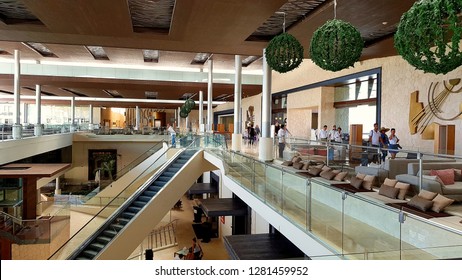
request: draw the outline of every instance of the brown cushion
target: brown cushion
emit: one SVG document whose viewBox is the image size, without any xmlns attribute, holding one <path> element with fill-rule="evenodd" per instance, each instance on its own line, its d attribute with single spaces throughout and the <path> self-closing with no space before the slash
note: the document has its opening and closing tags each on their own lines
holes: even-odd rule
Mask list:
<svg viewBox="0 0 462 280">
<path fill-rule="evenodd" d="M 330 166 L 325 165 L 323 166 L 322 167 L 322 171 L 329 171 L 333 168 L 328 167 Z"/>
<path fill-rule="evenodd" d="M 284 161 L 282 164 L 282 165 L 287 166 L 292 166 L 293 164 L 293 162 L 291 161 Z"/>
<path fill-rule="evenodd" d="M 421 190 L 418 195 L 420 197 L 427 200 L 431 200 L 435 198 L 437 195 L 437 193 L 428 191 L 426 190 Z"/>
<path fill-rule="evenodd" d="M 314 167 L 310 167 L 310 170 L 309 168 L 308 173 L 314 176 L 318 176 L 321 173 L 322 169 L 320 168 Z"/>
<path fill-rule="evenodd" d="M 356 189 L 360 189 L 362 185 L 363 181 L 363 180 L 357 177 L 352 177 L 350 180 L 350 185 L 356 188 Z"/>
<path fill-rule="evenodd" d="M 345 172 L 341 172 L 336 175 L 333 179 L 333 180 L 338 181 L 343 181 L 348 173 L 349 172 L 343 171 Z"/>
<path fill-rule="evenodd" d="M 396 198 L 399 192 L 399 189 L 383 184 L 382 185 L 379 190 L 379 195 L 382 195 L 393 199 L 397 199 Z"/>
<path fill-rule="evenodd" d="M 460 169 L 453 169 L 454 171 L 454 180 L 457 181 L 462 181 L 462 170 Z"/>
<path fill-rule="evenodd" d="M 310 166 L 309 163 L 305 163 L 302 168 L 302 170 L 308 170 Z"/>
<path fill-rule="evenodd" d="M 432 208 L 431 206 L 432 211 L 439 213 L 445 209 L 443 208 L 445 208 L 450 205 L 455 201 L 440 194 L 436 194 L 438 195 L 432 200 L 433 202 Z"/>
<path fill-rule="evenodd" d="M 363 180 L 362 188 L 366 189 L 367 190 L 372 190 L 372 189 L 374 186 L 375 176 L 371 175 L 366 175 Z"/>
<path fill-rule="evenodd" d="M 301 162 L 295 162 L 294 164 L 293 162 L 293 166 L 292 164 L 293 168 L 294 168 L 299 170 L 303 168 L 302 167 L 305 165 Z"/>
<path fill-rule="evenodd" d="M 411 199 L 407 204 L 416 208 L 423 211 L 427 211 L 428 209 L 432 208 L 434 202 L 432 200 L 428 200 L 423 198 L 418 195 L 417 195 L 412 198 Z"/>
<path fill-rule="evenodd" d="M 342 171 L 338 169 L 332 169 L 331 171 L 336 175 L 340 173 Z"/>
<path fill-rule="evenodd" d="M 358 173 L 357 172 L 356 177 L 363 180 L 365 178 L 366 174 Z"/>
<path fill-rule="evenodd" d="M 330 171 L 322 171 L 320 174 L 321 177 L 328 180 L 332 180 L 336 175 L 334 172 Z"/>
<path fill-rule="evenodd" d="M 397 181 L 398 180 L 393 179 L 385 178 L 383 185 L 384 184 L 388 186 L 394 187 L 396 185 Z"/>
<path fill-rule="evenodd" d="M 292 159 L 292 162 L 295 163 L 299 162 L 303 159 L 302 158 L 298 156 L 294 156 Z"/>
<path fill-rule="evenodd" d="M 397 182 L 395 186 L 395 188 L 399 189 L 399 192 L 397 198 L 401 200 L 404 200 L 407 193 L 410 188 L 410 184 L 399 182 Z"/>
</svg>

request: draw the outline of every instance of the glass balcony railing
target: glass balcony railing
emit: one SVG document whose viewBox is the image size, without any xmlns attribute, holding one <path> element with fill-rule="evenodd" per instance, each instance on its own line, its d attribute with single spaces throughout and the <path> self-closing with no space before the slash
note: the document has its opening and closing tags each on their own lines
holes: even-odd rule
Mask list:
<svg viewBox="0 0 462 280">
<path fill-rule="evenodd" d="M 309 256 L 313 259 L 327 259 L 335 256 L 347 259 L 414 260 L 425 260 L 462 258 L 462 211 L 457 215 L 441 218 L 426 218 L 388 205 L 332 186 L 329 181 L 315 178 L 307 178 L 287 169 L 274 164 L 261 162 L 257 159 L 240 153 L 224 151 L 210 151 L 223 160 L 225 175 L 299 228 L 334 252 L 331 256 Z M 330 159 L 328 149 L 337 149 L 339 144 L 322 143 L 300 139 L 288 151 L 297 151 L 297 155 L 307 155 L 306 160 L 322 161 L 325 165 L 331 158 L 331 165 L 338 164 L 331 153 Z M 444 162 L 455 165 L 462 164 L 461 159 L 455 156 L 426 154 L 420 152 L 399 150 L 406 163 L 414 164 L 421 171 L 426 165 L 422 162 L 424 158 L 431 162 Z M 349 169 L 354 174 L 354 166 L 361 166 L 361 160 L 354 165 L 355 160 L 350 161 L 352 152 L 359 151 L 368 153 L 368 147 L 341 145 L 346 154 L 340 167 Z M 378 159 L 377 165 L 385 171 L 394 164 L 386 165 Z M 319 153 L 311 157 L 315 147 L 325 149 L 326 154 Z M 383 150 L 379 150 L 372 153 L 382 154 Z M 386 158 L 386 161 L 400 160 Z M 365 166 L 370 167 L 370 161 Z"/>
</svg>

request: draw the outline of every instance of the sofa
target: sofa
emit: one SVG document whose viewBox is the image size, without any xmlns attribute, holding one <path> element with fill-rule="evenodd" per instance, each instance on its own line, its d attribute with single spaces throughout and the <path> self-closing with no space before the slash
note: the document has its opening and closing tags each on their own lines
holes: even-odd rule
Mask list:
<svg viewBox="0 0 462 280">
<path fill-rule="evenodd" d="M 441 171 L 444 170 L 453 169 L 461 171 L 462 167 L 462 162 L 434 162 L 430 163 L 422 163 L 423 174 L 422 175 L 422 182 L 421 189 L 427 190 L 433 192 L 438 193 L 447 197 L 453 199 L 457 201 L 462 201 L 462 181 L 460 177 L 455 176 L 454 184 L 446 184 L 439 178 L 434 178 L 434 176 L 428 176 L 430 170 L 437 170 Z M 412 186 L 414 193 L 419 193 L 419 163 L 408 163 L 408 169 L 407 174 L 401 174 L 396 176 L 396 179 L 401 182 L 408 183 Z"/>
<path fill-rule="evenodd" d="M 380 184 L 387 178 L 392 179 L 396 179 L 396 176 L 400 174 L 407 174 L 408 170 L 408 163 L 417 163 L 418 165 L 419 159 L 396 158 L 394 159 L 387 159 L 383 165 L 358 166 L 355 167 L 355 171 L 358 173 L 377 176 Z M 423 163 L 448 162 L 455 162 L 455 159 L 423 159 Z"/>
</svg>

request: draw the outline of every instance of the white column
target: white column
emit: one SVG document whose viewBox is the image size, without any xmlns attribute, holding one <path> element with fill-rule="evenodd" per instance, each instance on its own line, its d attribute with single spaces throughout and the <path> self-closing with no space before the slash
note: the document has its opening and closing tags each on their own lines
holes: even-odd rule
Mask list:
<svg viewBox="0 0 462 280">
<path fill-rule="evenodd" d="M 71 97 L 71 117 L 70 132 L 74 132 L 76 131 L 75 116 L 75 96 Z"/>
<path fill-rule="evenodd" d="M 234 97 L 234 129 L 232 137 L 232 151 L 241 151 L 242 135 L 242 123 L 241 106 L 242 84 L 242 63 L 240 55 L 235 55 L 235 74 Z"/>
<path fill-rule="evenodd" d="M 37 136 L 41 136 L 42 134 L 41 112 L 41 85 L 38 85 L 37 83 L 36 88 L 36 123 L 34 127 L 34 135 Z"/>
<path fill-rule="evenodd" d="M 274 156 L 273 149 L 273 139 L 271 136 L 271 69 L 266 60 L 265 55 L 265 48 L 263 51 L 263 69 L 262 102 L 262 125 L 261 130 L 262 136 L 259 141 L 259 159 L 265 161 L 272 161 Z"/>
<path fill-rule="evenodd" d="M 136 106 L 135 111 L 135 130 L 140 130 L 140 121 L 141 115 L 139 106 Z"/>
<path fill-rule="evenodd" d="M 213 86 L 212 88 L 213 82 L 213 61 L 212 56 L 208 61 L 208 87 L 207 108 L 207 132 L 212 132 L 213 130 L 213 121 L 212 112 Z"/>
<path fill-rule="evenodd" d="M 201 133 L 205 131 L 203 117 L 203 91 L 199 91 L 199 130 Z"/>
<path fill-rule="evenodd" d="M 88 130 L 91 130 L 89 131 L 93 130 L 93 124 L 94 120 L 93 115 L 93 106 L 91 103 L 89 106 L 89 121 Z"/>
<path fill-rule="evenodd" d="M 60 179 L 58 176 L 55 180 L 55 194 L 59 195 L 61 194 L 60 183 Z"/>
<path fill-rule="evenodd" d="M 20 119 L 20 54 L 19 50 L 14 50 L 14 109 L 14 121 L 12 133 L 13 139 L 18 139 L 22 138 L 22 127 Z"/>
<path fill-rule="evenodd" d="M 181 107 L 178 107 L 177 113 L 179 114 L 177 116 L 178 120 L 178 129 L 180 132 L 181 134 L 181 127 L 180 129 L 181 123 L 181 117 L 180 115 Z"/>
</svg>

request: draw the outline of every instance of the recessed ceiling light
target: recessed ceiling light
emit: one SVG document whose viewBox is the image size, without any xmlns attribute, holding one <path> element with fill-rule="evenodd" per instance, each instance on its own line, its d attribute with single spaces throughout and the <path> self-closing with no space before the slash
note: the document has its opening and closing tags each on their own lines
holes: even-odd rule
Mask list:
<svg viewBox="0 0 462 280">
<path fill-rule="evenodd" d="M 387 25 L 388 23 L 389 22 L 385 21 L 381 23 L 384 25 Z"/>
</svg>

